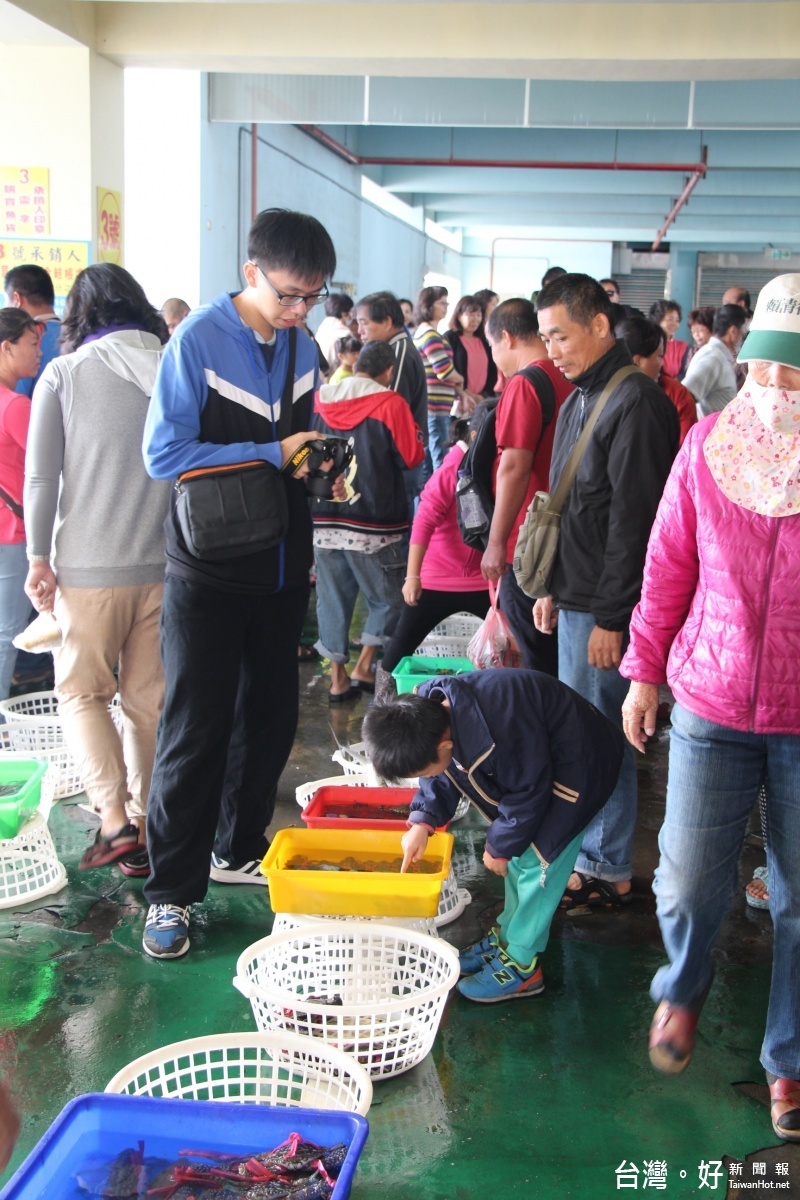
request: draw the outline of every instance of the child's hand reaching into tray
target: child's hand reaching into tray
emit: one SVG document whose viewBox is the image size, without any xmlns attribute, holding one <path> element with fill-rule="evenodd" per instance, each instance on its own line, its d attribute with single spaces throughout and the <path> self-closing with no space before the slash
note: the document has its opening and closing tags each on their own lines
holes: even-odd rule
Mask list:
<svg viewBox="0 0 800 1200">
<path fill-rule="evenodd" d="M 401 873 L 405 873 L 410 865 L 419 861 L 424 856 L 431 830 L 425 823 L 418 823 L 411 826 L 401 839 L 401 844 L 404 854 Z"/>
</svg>

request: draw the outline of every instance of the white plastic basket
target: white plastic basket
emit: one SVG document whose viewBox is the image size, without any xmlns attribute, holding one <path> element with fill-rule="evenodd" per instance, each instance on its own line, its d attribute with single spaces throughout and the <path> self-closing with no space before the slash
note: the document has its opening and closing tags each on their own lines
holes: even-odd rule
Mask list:
<svg viewBox="0 0 800 1200">
<path fill-rule="evenodd" d="M 354 1112 L 365 1116 L 371 1105 L 373 1088 L 367 1072 L 344 1053 L 320 1041 L 284 1033 L 252 1033 L 244 1032 L 204 1036 L 167 1045 L 135 1060 L 118 1072 L 105 1087 L 106 1093 L 181 1099 L 225 1101 L 281 1107 L 306 1107 Z"/>
<path fill-rule="evenodd" d="M 463 913 L 464 909 L 472 900 L 471 893 L 465 888 L 459 887 L 452 868 L 441 887 L 438 911 L 434 921 L 438 928 L 454 921 Z"/>
<path fill-rule="evenodd" d="M 238 959 L 234 984 L 250 1001 L 258 1028 L 302 1033 L 327 1042 L 355 1057 L 375 1079 L 404 1073 L 423 1059 L 432 1047 L 447 996 L 459 977 L 458 954 L 449 944 L 412 930 L 370 922 L 330 921 L 267 937 L 248 948 Z M 338 999 L 341 1003 L 324 1003 L 321 998 Z"/>
<path fill-rule="evenodd" d="M 0 702 L 0 710 L 5 716 L 7 724 L 0 726 L 0 753 L 11 751 L 48 762 L 57 774 L 51 799 L 58 800 L 75 795 L 84 790 L 78 767 L 65 741 L 57 707 L 58 700 L 55 692 L 39 692 L 16 697 Z M 121 731 L 123 718 L 119 695 L 116 695 L 108 707 L 117 730 Z"/>
<path fill-rule="evenodd" d="M 51 834 L 43 817 L 37 812 L 24 825 L 15 838 L 0 840 L 0 909 L 7 909 L 58 892 L 67 882 L 65 867 L 59 861 Z"/>
<path fill-rule="evenodd" d="M 420 643 L 413 655 L 436 657 L 453 657 L 464 658 L 468 657 L 467 651 L 471 638 L 467 637 L 447 637 L 442 635 L 430 634 Z"/>
<path fill-rule="evenodd" d="M 340 921 L 342 920 L 375 922 L 415 930 L 433 937 L 438 937 L 436 918 L 367 917 L 350 917 L 296 914 L 292 913 L 276 913 L 272 929 L 272 935 L 292 929 L 305 928 L 310 925 L 330 920 Z"/>
<path fill-rule="evenodd" d="M 359 787 L 371 786 L 371 781 L 367 774 L 346 774 L 308 782 L 297 786 L 295 790 L 297 803 L 304 809 L 317 791 L 323 787 L 334 787 L 338 786 Z"/>
<path fill-rule="evenodd" d="M 38 719 L 46 722 L 59 721 L 58 712 L 58 697 L 54 691 L 43 691 L 16 696 L 0 702 L 0 710 L 5 716 L 8 723 Z M 121 731 L 123 718 L 120 697 L 118 693 L 112 700 L 108 707 L 117 729 Z"/>
<path fill-rule="evenodd" d="M 19 720 L 0 726 L 0 754 L 10 751 L 47 762 L 57 774 L 53 797 L 56 800 L 75 795 L 83 790 L 78 768 L 63 738 L 61 727 L 57 719 L 33 718 L 29 720 Z"/>
<path fill-rule="evenodd" d="M 360 742 L 347 747 L 341 747 L 334 752 L 331 760 L 341 766 L 345 774 L 349 776 L 365 776 L 367 780 L 367 786 L 380 787 L 392 786 L 407 787 L 418 787 L 418 777 L 410 777 L 391 784 L 378 775 L 367 755 L 364 742 Z"/>
<path fill-rule="evenodd" d="M 460 882 L 485 878 L 485 870 L 482 859 L 485 846 L 485 829 L 472 829 L 454 843 L 451 859 L 452 871 L 456 878 Z"/>
<path fill-rule="evenodd" d="M 484 622 L 481 618 L 465 612 L 461 612 L 450 616 L 434 627 L 428 637 L 466 638 L 468 642 Z"/>
<path fill-rule="evenodd" d="M 419 787 L 419 778 L 411 777 L 401 780 L 397 785 L 390 785 L 375 771 L 366 753 L 364 743 L 360 742 L 345 748 L 339 748 L 332 756 L 332 760 L 341 766 L 346 776 L 351 776 L 346 781 L 337 778 L 318 781 L 316 786 L 331 785 L 335 786 L 338 782 L 352 784 L 353 777 L 366 780 L 366 786 L 390 786 Z M 451 821 L 458 821 L 469 811 L 470 803 L 467 798 L 461 798 Z M 305 806 L 307 799 L 301 802 L 297 788 L 298 802 Z"/>
</svg>

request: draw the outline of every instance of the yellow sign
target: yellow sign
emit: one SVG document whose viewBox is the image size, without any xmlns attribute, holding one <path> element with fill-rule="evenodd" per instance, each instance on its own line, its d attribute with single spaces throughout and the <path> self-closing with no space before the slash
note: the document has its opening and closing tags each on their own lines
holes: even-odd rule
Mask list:
<svg viewBox="0 0 800 1200">
<path fill-rule="evenodd" d="M 90 258 L 90 243 L 82 241 L 68 241 L 41 239 L 0 239 L 0 284 L 8 272 L 14 266 L 36 264 L 47 270 L 52 277 L 56 298 L 64 299 L 70 290 L 77 274 L 88 265 Z"/>
<path fill-rule="evenodd" d="M 97 192 L 98 206 L 97 223 L 98 261 L 122 265 L 122 197 L 120 192 L 98 186 Z"/>
<path fill-rule="evenodd" d="M 23 167 L 0 167 L 0 237 L 36 237 L 49 235 L 49 170 L 45 168 Z"/>
</svg>

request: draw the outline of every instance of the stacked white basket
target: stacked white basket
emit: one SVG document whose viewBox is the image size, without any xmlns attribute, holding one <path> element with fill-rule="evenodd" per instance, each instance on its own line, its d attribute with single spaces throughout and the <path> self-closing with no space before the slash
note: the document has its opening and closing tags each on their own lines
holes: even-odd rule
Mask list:
<svg viewBox="0 0 800 1200">
<path fill-rule="evenodd" d="M 351 777 L 346 782 L 353 786 L 360 786 L 352 783 L 353 776 L 366 779 L 366 786 L 392 786 L 377 774 L 366 752 L 365 743 L 359 742 L 345 747 L 340 745 L 336 752 L 332 755 L 332 760 L 342 767 L 344 774 Z M 469 811 L 469 799 L 463 798 L 459 802 L 452 820 L 456 821 L 462 818 Z M 411 777 L 400 781 L 396 786 L 417 787 L 419 782 L 418 777 Z M 319 782 L 318 786 L 335 785 L 331 779 Z M 299 798 L 300 789 L 297 789 L 298 803 L 304 804 Z"/>
<path fill-rule="evenodd" d="M 426 637 L 414 653 L 420 655 L 434 657 L 466 657 L 469 644 L 472 638 L 483 623 L 482 619 L 471 614 L 462 612 L 447 618 L 435 627 Z"/>
<path fill-rule="evenodd" d="M 272 934 L 298 929 L 329 920 L 333 921 L 352 920 L 352 917 L 298 914 L 294 913 L 275 913 Z M 369 917 L 362 915 L 358 920 L 398 926 L 418 931 L 433 937 L 438 937 L 436 918 Z"/>
<path fill-rule="evenodd" d="M 0 840 L 0 910 L 18 906 L 55 893 L 62 889 L 66 883 L 66 872 L 58 857 L 55 846 L 47 825 L 47 818 L 53 802 L 58 776 L 56 769 L 50 765 L 42 778 L 40 803 L 37 812 L 26 821 L 15 837 Z M 8 752 L 8 757 L 17 760 L 30 759 L 31 755 L 27 753 Z"/>
<path fill-rule="evenodd" d="M 0 701 L 0 711 L 5 715 L 6 725 L 0 727 L 0 754 L 10 751 L 23 752 L 29 756 L 48 763 L 58 771 L 53 799 L 62 799 L 80 793 L 83 788 L 78 768 L 66 743 L 57 709 L 57 695 L 53 692 L 36 692 Z M 115 696 L 108 708 L 117 728 L 121 731 L 122 715 L 119 696 Z"/>
<path fill-rule="evenodd" d="M 471 895 L 467 889 L 459 887 L 452 868 L 442 886 L 438 912 L 432 923 L 437 928 L 456 920 L 471 901 Z M 376 782 L 377 778 L 376 774 L 347 772 L 343 775 L 327 778 L 300 785 L 296 788 L 296 798 L 299 805 L 304 809 L 312 797 L 320 788 L 342 786 L 352 787 L 385 786 L 382 782 Z M 344 762 L 348 754 L 363 756 L 363 742 L 344 750 L 339 750 L 333 757 L 335 761 Z M 408 782 L 408 786 L 417 786 L 417 779 Z M 276 918 L 285 918 L 288 914 L 276 914 Z M 406 923 L 405 921 L 394 922 L 387 918 L 388 923 Z M 342 759 L 336 759 L 339 754 L 344 755 Z"/>
<path fill-rule="evenodd" d="M 266 1031 L 283 1031 L 317 1039 L 345 1051 L 368 1071 L 372 1078 L 385 1078 L 403 1073 L 421 1061 L 431 1050 L 447 996 L 459 977 L 458 953 L 446 943 L 414 930 L 368 922 L 352 921 L 327 921 L 280 933 L 256 942 L 239 957 L 234 985 L 250 1001 L 258 1029 Z"/>
<path fill-rule="evenodd" d="M 108 1093 L 194 1100 L 208 1100 L 287 1107 L 305 1107 L 350 1111 L 366 1116 L 371 1103 L 373 1088 L 367 1071 L 345 1053 L 324 1042 L 272 1031 L 265 1033 L 237 1033 L 209 1035 L 168 1045 L 134 1060 L 114 1076 L 104 1090 Z"/>
</svg>

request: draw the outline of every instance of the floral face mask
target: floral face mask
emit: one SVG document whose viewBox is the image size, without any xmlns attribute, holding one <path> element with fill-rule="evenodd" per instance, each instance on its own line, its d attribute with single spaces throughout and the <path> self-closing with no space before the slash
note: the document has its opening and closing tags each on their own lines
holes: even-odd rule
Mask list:
<svg viewBox="0 0 800 1200">
<path fill-rule="evenodd" d="M 743 395 L 752 403 L 759 418 L 766 429 L 774 433 L 793 434 L 800 433 L 800 390 L 791 390 L 770 386 L 763 386 L 749 378 L 743 390 Z"/>
</svg>

